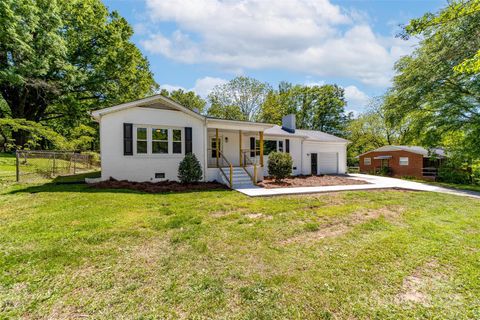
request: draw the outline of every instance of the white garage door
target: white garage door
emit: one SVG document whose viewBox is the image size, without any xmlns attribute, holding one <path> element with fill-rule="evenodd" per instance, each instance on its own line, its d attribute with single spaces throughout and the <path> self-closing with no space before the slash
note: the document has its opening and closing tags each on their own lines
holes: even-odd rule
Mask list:
<svg viewBox="0 0 480 320">
<path fill-rule="evenodd" d="M 332 153 L 318 153 L 318 172 L 321 174 L 337 174 L 338 172 L 338 153 L 330 152 Z"/>
</svg>

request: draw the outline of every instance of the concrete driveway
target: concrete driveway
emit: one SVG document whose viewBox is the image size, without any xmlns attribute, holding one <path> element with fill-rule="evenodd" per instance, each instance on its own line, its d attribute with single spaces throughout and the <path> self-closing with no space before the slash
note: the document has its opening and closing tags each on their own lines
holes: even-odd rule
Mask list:
<svg viewBox="0 0 480 320">
<path fill-rule="evenodd" d="M 272 189 L 267 189 L 258 187 L 250 188 L 237 188 L 236 190 L 251 197 L 262 196 L 272 196 L 278 195 L 301 194 L 329 192 L 359 190 L 382 189 L 402 189 L 420 191 L 436 192 L 469 197 L 480 199 L 480 193 L 472 191 L 460 190 L 435 186 L 424 183 L 416 182 L 400 179 L 362 174 L 352 174 L 348 175 L 353 179 L 363 180 L 371 184 L 353 185 L 323 186 L 313 187 L 276 188 Z"/>
</svg>

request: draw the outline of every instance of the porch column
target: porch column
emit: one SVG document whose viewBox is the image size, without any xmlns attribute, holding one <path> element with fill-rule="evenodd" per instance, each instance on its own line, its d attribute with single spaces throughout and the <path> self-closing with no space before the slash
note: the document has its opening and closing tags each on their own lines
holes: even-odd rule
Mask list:
<svg viewBox="0 0 480 320">
<path fill-rule="evenodd" d="M 216 155 L 216 164 L 218 168 L 219 166 L 219 131 L 217 127 L 216 130 L 216 138 L 215 143 Z"/>
<path fill-rule="evenodd" d="M 242 132 L 243 131 L 239 130 L 239 165 L 242 166 Z"/>
<path fill-rule="evenodd" d="M 263 167 L 264 165 L 264 156 L 263 135 L 263 131 L 261 131 L 259 132 L 260 140 L 259 139 L 260 147 L 260 166 Z"/>
</svg>

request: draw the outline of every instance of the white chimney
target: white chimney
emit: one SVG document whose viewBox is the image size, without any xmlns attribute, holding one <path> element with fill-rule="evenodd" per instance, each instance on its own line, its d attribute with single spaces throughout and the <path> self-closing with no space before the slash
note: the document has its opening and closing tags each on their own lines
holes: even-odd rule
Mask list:
<svg viewBox="0 0 480 320">
<path fill-rule="evenodd" d="M 293 133 L 295 132 L 296 126 L 296 119 L 295 114 L 288 114 L 282 118 L 282 129 L 288 132 Z"/>
</svg>

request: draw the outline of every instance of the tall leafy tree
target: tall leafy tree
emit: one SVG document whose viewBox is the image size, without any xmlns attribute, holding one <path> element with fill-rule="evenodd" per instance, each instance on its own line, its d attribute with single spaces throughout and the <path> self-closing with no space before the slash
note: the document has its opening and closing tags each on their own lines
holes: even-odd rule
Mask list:
<svg viewBox="0 0 480 320">
<path fill-rule="evenodd" d="M 449 6 L 448 6 L 436 14 L 428 13 L 420 18 L 411 20 L 409 24 L 405 27 L 405 31 L 402 35 L 405 39 L 413 35 L 419 35 L 428 32 L 433 32 L 442 27 L 455 25 L 458 19 L 462 19 L 477 15 L 480 11 L 480 0 L 466 0 L 457 1 L 450 1 Z M 475 74 L 480 72 L 480 48 L 476 47 L 475 43 L 471 43 L 472 47 L 471 49 L 472 55 L 466 57 L 458 64 L 454 66 L 454 70 L 459 73 Z"/>
<path fill-rule="evenodd" d="M 59 132 L 65 134 L 72 128 L 89 121 L 88 111 L 145 96 L 153 92 L 156 87 L 148 62 L 130 40 L 133 31 L 127 22 L 115 12 L 111 12 L 98 0 L 2 0 L 0 4 L 0 80 L 0 93 L 8 106 L 8 115 L 15 119 L 24 119 L 35 122 L 48 123 Z M 22 145 L 26 142 L 27 136 L 25 129 L 13 132 L 17 144 Z"/>
<path fill-rule="evenodd" d="M 412 35 L 420 33 L 423 38 L 416 50 L 410 55 L 403 58 L 398 61 L 395 68 L 397 73 L 393 81 L 393 86 L 387 95 L 386 107 L 392 121 L 402 121 L 410 125 L 411 138 L 420 138 L 421 142 L 427 146 L 436 146 L 443 143 L 444 138 L 453 134 L 458 137 L 463 137 L 464 141 L 457 141 L 467 146 L 470 150 L 480 157 L 480 145 L 476 142 L 480 133 L 480 73 L 469 67 L 468 72 L 462 72 L 462 65 L 469 64 L 471 60 L 477 54 L 480 47 L 480 10 L 478 10 L 478 1 L 461 2 L 453 1 L 450 5 L 442 10 L 437 14 L 429 14 L 419 20 L 413 20 L 411 24 L 405 28 L 405 32 Z M 466 14 L 462 14 L 461 9 L 473 5 L 472 9 Z M 459 13 L 446 20 L 441 19 L 436 23 L 438 17 L 450 16 L 456 12 Z"/>
<path fill-rule="evenodd" d="M 378 97 L 371 100 L 367 110 L 356 118 L 351 120 L 348 124 L 346 128 L 347 137 L 351 142 L 348 147 L 348 154 L 350 162 L 354 162 L 355 157 L 365 152 L 387 145 L 405 144 L 405 137 L 408 133 L 408 126 L 401 123 L 391 123 L 385 111 L 383 97 Z"/>
<path fill-rule="evenodd" d="M 296 113 L 296 106 L 294 100 L 294 96 L 290 93 L 292 93 L 293 84 L 283 81 L 279 83 L 278 90 L 272 90 L 268 93 L 266 98 L 260 110 L 259 116 L 259 120 L 268 123 L 281 124 L 282 117 L 288 114 Z"/>
<path fill-rule="evenodd" d="M 235 78 L 224 84 L 216 86 L 209 95 L 208 99 L 211 105 L 216 107 L 209 109 L 208 114 L 213 116 L 212 111 L 216 114 L 228 114 L 228 111 L 233 108 L 237 108 L 241 111 L 241 116 L 239 120 L 247 120 L 252 121 L 257 120 L 260 109 L 271 89 L 268 84 L 252 78 L 241 76 Z M 239 114 L 236 113 L 231 116 L 239 117 Z M 222 108 L 226 110 L 221 111 Z"/>
<path fill-rule="evenodd" d="M 167 89 L 162 89 L 160 93 L 164 96 L 169 98 L 182 105 L 192 110 L 196 110 L 201 113 L 203 113 L 206 105 L 206 101 L 194 92 L 192 91 L 185 91 L 181 89 L 171 91 L 165 90 Z"/>
</svg>

